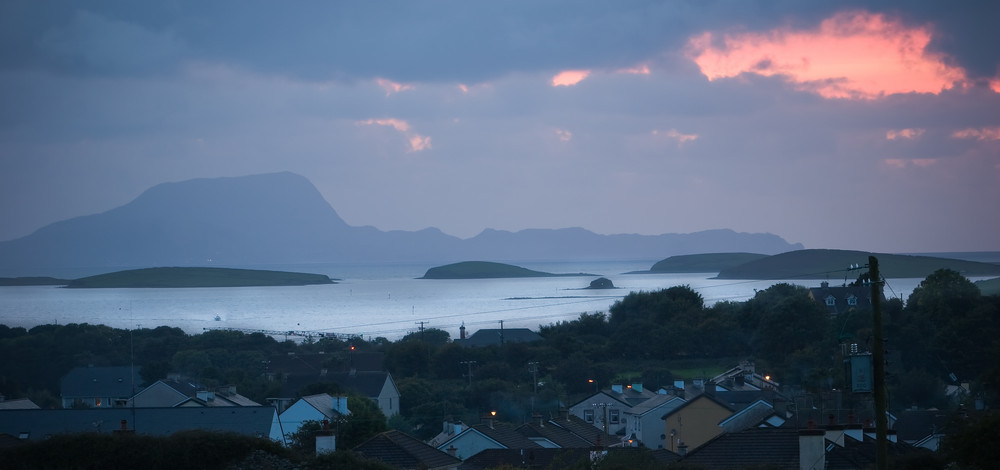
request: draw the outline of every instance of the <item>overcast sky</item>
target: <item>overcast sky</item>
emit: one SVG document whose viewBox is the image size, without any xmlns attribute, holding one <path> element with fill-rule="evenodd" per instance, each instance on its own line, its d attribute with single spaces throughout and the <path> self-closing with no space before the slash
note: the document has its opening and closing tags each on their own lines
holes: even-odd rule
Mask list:
<svg viewBox="0 0 1000 470">
<path fill-rule="evenodd" d="M 15 239 L 61 219 L 103 212 L 126 203 L 157 183 L 291 170 L 308 178 L 347 223 L 388 230 L 433 227 L 466 239 L 487 228 L 506 230 L 581 227 L 600 233 L 686 233 L 715 228 L 772 233 L 807 247 L 907 252 L 1000 251 L 1000 2 L 704 1 L 438 1 L 276 2 L 266 1 L 5 1 L 0 4 L 0 240 Z"/>
</svg>

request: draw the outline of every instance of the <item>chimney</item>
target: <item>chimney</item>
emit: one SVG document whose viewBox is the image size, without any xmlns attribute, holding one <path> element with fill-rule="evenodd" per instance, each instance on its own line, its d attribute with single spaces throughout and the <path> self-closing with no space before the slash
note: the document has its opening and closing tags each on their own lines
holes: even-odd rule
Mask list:
<svg viewBox="0 0 1000 470">
<path fill-rule="evenodd" d="M 460 339 L 465 340 L 466 338 L 466 328 L 464 325 L 464 321 L 459 328 L 460 334 Z"/>
<path fill-rule="evenodd" d="M 452 445 L 451 444 L 447 450 L 446 450 L 449 455 L 457 458 L 457 449 Z"/>
<path fill-rule="evenodd" d="M 807 429 L 799 431 L 799 450 L 800 470 L 825 470 L 825 431 L 821 429 Z"/>
<path fill-rule="evenodd" d="M 204 390 L 200 390 L 196 392 L 196 397 L 201 400 L 206 401 L 214 401 L 215 393 L 210 391 Z"/>
<path fill-rule="evenodd" d="M 708 380 L 704 382 L 704 392 L 706 395 L 714 397 L 716 394 L 716 384 L 712 380 Z"/>
<path fill-rule="evenodd" d="M 544 421 L 543 416 L 539 413 L 533 413 L 532 418 L 535 423 L 538 427 L 544 427 Z"/>
<path fill-rule="evenodd" d="M 679 455 L 684 456 L 688 453 L 688 447 L 686 443 L 682 442 L 677 447 Z"/>
<path fill-rule="evenodd" d="M 348 400 L 346 396 L 339 396 L 331 397 L 332 401 L 331 408 L 342 416 L 346 416 L 350 414 L 348 407 Z"/>
<path fill-rule="evenodd" d="M 611 388 L 614 392 L 618 393 L 622 393 L 623 392 L 623 388 L 622 384 L 612 384 Z"/>
</svg>

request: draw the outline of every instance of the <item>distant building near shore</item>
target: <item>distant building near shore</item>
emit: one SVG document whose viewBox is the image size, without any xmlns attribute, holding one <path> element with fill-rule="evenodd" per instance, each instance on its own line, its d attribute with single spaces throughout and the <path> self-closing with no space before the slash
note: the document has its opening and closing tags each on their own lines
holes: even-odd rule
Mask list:
<svg viewBox="0 0 1000 470">
<path fill-rule="evenodd" d="M 481 329 L 469 337 L 466 337 L 464 324 L 460 329 L 460 338 L 454 340 L 453 343 L 468 347 L 476 347 L 499 346 L 506 343 L 528 343 L 542 340 L 543 338 L 538 334 L 526 328 L 517 328 Z"/>
</svg>

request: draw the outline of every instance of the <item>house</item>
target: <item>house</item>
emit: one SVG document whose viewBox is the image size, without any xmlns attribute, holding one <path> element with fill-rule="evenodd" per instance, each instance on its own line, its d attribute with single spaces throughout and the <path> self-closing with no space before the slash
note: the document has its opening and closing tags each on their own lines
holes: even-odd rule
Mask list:
<svg viewBox="0 0 1000 470">
<path fill-rule="evenodd" d="M 843 314 L 853 309 L 864 310 L 871 311 L 871 286 L 858 286 L 846 285 L 830 287 L 829 282 L 823 281 L 820 287 L 809 288 L 811 298 L 824 306 L 831 315 L 836 315 Z"/>
<path fill-rule="evenodd" d="M 635 446 L 641 445 L 651 449 L 662 449 L 666 447 L 666 437 L 663 431 L 663 424 L 662 417 L 686 402 L 683 398 L 667 395 L 658 395 L 624 411 L 625 431 L 625 437 L 633 442 L 628 445 Z"/>
<path fill-rule="evenodd" d="M 723 432 L 736 432 L 741 431 L 755 427 L 779 427 L 783 425 L 787 422 L 786 418 L 778 413 L 773 405 L 764 400 L 758 400 L 753 403 L 745 407 L 717 424 L 722 428 Z"/>
<path fill-rule="evenodd" d="M 517 431 L 512 425 L 505 423 L 497 423 L 493 418 L 487 418 L 485 423 L 475 425 L 464 430 L 452 438 L 439 445 L 438 449 L 458 458 L 464 460 L 486 449 L 539 449 L 543 447 Z"/>
<path fill-rule="evenodd" d="M 128 366 L 119 367 L 84 367 L 74 368 L 60 380 L 60 389 L 63 408 L 84 407 L 100 408 L 105 407 L 116 407 L 126 406 L 128 399 L 134 395 L 143 382 L 136 367 Z"/>
<path fill-rule="evenodd" d="M 716 399 L 712 393 L 705 393 L 692 398 L 661 416 L 665 427 L 664 437 L 667 441 L 666 449 L 683 455 L 686 449 L 695 449 L 722 433 L 723 429 L 717 424 L 732 415 L 733 411 L 725 404 Z"/>
<path fill-rule="evenodd" d="M 208 390 L 204 387 L 188 382 L 173 380 L 160 380 L 140 391 L 128 401 L 127 406 L 144 407 L 210 406 L 262 406 L 242 395 L 238 394 L 233 386 L 220 388 L 216 390 Z"/>
<path fill-rule="evenodd" d="M 516 428 L 517 433 L 518 432 L 542 447 L 547 448 L 579 448 L 588 449 L 596 445 L 586 438 L 574 432 L 568 427 L 562 425 L 563 421 L 559 419 L 551 420 L 546 420 L 539 414 L 535 414 L 530 421 Z"/>
<path fill-rule="evenodd" d="M 352 392 L 370 399 L 376 403 L 384 415 L 389 418 L 398 414 L 399 410 L 400 393 L 390 373 L 383 371 L 357 371 L 353 370 L 345 372 L 333 372 L 327 374 L 326 381 L 333 382 L 340 386 L 342 391 Z"/>
<path fill-rule="evenodd" d="M 0 395 L 0 411 L 4 410 L 27 409 L 41 409 L 38 405 L 31 400 L 27 398 L 8 400 L 2 395 Z"/>
<path fill-rule="evenodd" d="M 844 470 L 874 467 L 875 441 L 861 433 L 860 426 L 856 430 L 835 426 L 826 429 L 754 428 L 738 432 L 722 434 L 682 457 L 680 461 L 713 470 L 764 467 L 786 470 Z M 911 446 L 891 441 L 887 443 L 888 456 L 911 455 L 919 451 Z"/>
<path fill-rule="evenodd" d="M 778 390 L 781 385 L 772 379 L 770 375 L 757 373 L 755 363 L 744 360 L 734 367 L 712 378 L 709 383 L 715 384 L 716 391 L 727 391 L 732 392 L 745 391 Z"/>
<path fill-rule="evenodd" d="M 528 343 L 542 340 L 543 338 L 538 334 L 526 328 L 519 328 L 481 329 L 472 335 L 466 338 L 463 324 L 460 330 L 460 338 L 453 340 L 454 343 L 467 347 L 475 347 L 498 346 L 508 343 Z"/>
<path fill-rule="evenodd" d="M 326 393 L 302 397 L 282 412 L 279 416 L 283 436 L 296 433 L 306 421 L 327 422 L 332 423 L 350 414 L 347 403 L 347 396 L 334 397 Z"/>
<path fill-rule="evenodd" d="M 197 430 L 228 432 L 257 437 L 281 438 L 277 412 L 271 406 L 255 406 L 257 407 L 141 408 L 111 407 L 48 410 L 42 409 L 4 410 L 0 422 L 0 434 L 9 434 L 28 441 L 41 440 L 59 434 L 92 432 L 108 434 L 122 430 L 153 436 L 168 436 L 180 431 Z"/>
<path fill-rule="evenodd" d="M 578 417 L 610 435 L 623 434 L 625 425 L 623 413 L 628 409 L 658 395 L 644 388 L 640 382 L 630 384 L 613 384 L 610 388 L 602 390 L 570 406 L 569 413 Z"/>
<path fill-rule="evenodd" d="M 404 433 L 395 430 L 391 430 L 377 435 L 352 449 L 356 453 L 368 459 L 376 460 L 398 469 L 407 470 L 416 470 L 420 469 L 433 470 L 455 469 L 463 461 Z"/>
</svg>

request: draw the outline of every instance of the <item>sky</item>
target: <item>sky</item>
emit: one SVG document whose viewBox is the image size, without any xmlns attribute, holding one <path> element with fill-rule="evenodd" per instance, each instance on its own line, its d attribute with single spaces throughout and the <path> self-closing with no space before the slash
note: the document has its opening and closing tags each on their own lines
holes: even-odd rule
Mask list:
<svg viewBox="0 0 1000 470">
<path fill-rule="evenodd" d="M 0 3 L 0 241 L 23 237 L 52 222 L 114 209 L 159 183 L 288 171 L 306 176 L 348 224 L 388 230 L 438 229 L 464 239 L 485 230 L 582 227 L 600 234 L 686 233 L 723 228 L 752 233 L 772 233 L 809 248 L 851 249 L 880 252 L 1000 251 L 1000 15 L 1000 1 L 881 1 L 483 1 L 277 2 L 248 0 L 135 2 L 6 0 Z"/>
</svg>

